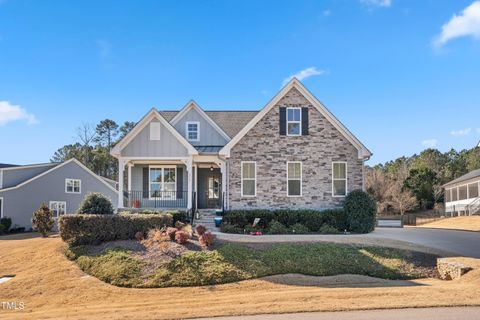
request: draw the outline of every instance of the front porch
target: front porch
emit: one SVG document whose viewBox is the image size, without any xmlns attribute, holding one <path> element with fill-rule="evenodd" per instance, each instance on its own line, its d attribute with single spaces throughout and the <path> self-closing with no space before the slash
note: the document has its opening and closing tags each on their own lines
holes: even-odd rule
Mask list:
<svg viewBox="0 0 480 320">
<path fill-rule="evenodd" d="M 125 170 L 119 170 L 119 180 L 124 182 L 119 184 L 119 207 L 131 209 L 182 209 L 195 211 L 199 209 L 225 209 L 226 201 L 225 163 L 216 156 L 196 156 L 195 158 L 169 159 L 129 159 L 125 158 L 119 159 L 119 167 Z"/>
</svg>

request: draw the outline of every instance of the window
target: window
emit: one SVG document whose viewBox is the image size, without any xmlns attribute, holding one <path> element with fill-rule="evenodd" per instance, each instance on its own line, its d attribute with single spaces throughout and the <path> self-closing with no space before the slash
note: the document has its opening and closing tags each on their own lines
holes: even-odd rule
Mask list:
<svg viewBox="0 0 480 320">
<path fill-rule="evenodd" d="M 290 136 L 297 136 L 301 135 L 301 108 L 287 108 L 287 135 Z"/>
<path fill-rule="evenodd" d="M 3 218 L 3 198 L 0 198 L 0 218 Z"/>
<path fill-rule="evenodd" d="M 290 196 L 301 196 L 302 194 L 302 163 L 300 162 L 287 162 L 287 195 Z"/>
<path fill-rule="evenodd" d="M 199 141 L 200 139 L 200 123 L 198 122 L 186 122 L 186 136 L 187 140 L 192 141 Z"/>
<path fill-rule="evenodd" d="M 465 185 L 463 186 L 461 186 L 457 189 L 459 189 L 459 199 L 457 200 L 464 200 L 468 198 L 467 195 L 467 186 Z"/>
<path fill-rule="evenodd" d="M 451 202 L 451 191 L 450 189 L 446 189 L 445 192 L 445 202 Z"/>
<path fill-rule="evenodd" d="M 66 179 L 65 192 L 68 193 L 81 193 L 81 180 L 79 179 Z"/>
<path fill-rule="evenodd" d="M 457 188 L 453 188 L 451 189 L 452 195 L 452 201 L 457 201 L 458 196 L 457 192 Z"/>
<path fill-rule="evenodd" d="M 50 201 L 49 206 L 50 210 L 53 212 L 53 216 L 54 218 L 58 218 L 61 216 L 66 214 L 66 202 L 60 201 Z"/>
<path fill-rule="evenodd" d="M 160 122 L 151 122 L 150 125 L 150 140 L 160 140 Z"/>
<path fill-rule="evenodd" d="M 346 196 L 347 192 L 347 163 L 345 162 L 333 162 L 332 165 L 332 177 L 333 175 L 332 184 L 332 195 L 335 197 L 341 197 Z"/>
<path fill-rule="evenodd" d="M 468 185 L 469 191 L 469 197 L 470 199 L 475 198 L 479 196 L 478 183 L 473 183 L 475 184 L 470 184 Z"/>
<path fill-rule="evenodd" d="M 242 196 L 255 196 L 256 194 L 256 162 L 242 162 L 241 165 L 241 192 Z"/>
<path fill-rule="evenodd" d="M 158 167 L 150 167 L 149 178 L 149 192 L 150 198 L 175 199 L 176 197 L 176 166 L 168 166 Z"/>
</svg>

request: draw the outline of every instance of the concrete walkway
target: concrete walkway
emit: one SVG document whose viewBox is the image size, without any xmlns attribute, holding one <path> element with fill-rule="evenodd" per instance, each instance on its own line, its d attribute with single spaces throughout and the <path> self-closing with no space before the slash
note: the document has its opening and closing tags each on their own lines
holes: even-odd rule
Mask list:
<svg viewBox="0 0 480 320">
<path fill-rule="evenodd" d="M 380 245 L 403 249 L 410 249 L 437 254 L 444 256 L 463 256 L 467 257 L 480 258 L 480 233 L 450 230 L 407 227 L 405 228 L 376 228 L 373 233 L 361 235 L 268 235 L 256 236 L 220 233 L 216 233 L 218 239 L 222 240 L 247 243 L 294 242 L 324 242 L 345 243 L 367 245 Z"/>
<path fill-rule="evenodd" d="M 476 320 L 480 318 L 480 307 L 457 307 L 455 308 L 421 308 L 399 309 L 372 310 L 358 311 L 334 312 L 299 313 L 293 314 L 262 315 L 248 316 L 221 317 L 211 318 L 217 320 L 294 320 L 298 319 L 307 320 L 328 320 L 332 319 L 339 320 L 410 320 L 414 319 L 431 320 Z"/>
</svg>

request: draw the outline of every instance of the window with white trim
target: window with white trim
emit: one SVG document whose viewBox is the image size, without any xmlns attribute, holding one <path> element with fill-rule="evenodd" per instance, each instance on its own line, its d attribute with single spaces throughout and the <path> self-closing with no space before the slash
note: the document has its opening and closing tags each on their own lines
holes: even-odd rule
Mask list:
<svg viewBox="0 0 480 320">
<path fill-rule="evenodd" d="M 241 162 L 241 192 L 242 196 L 248 197 L 249 196 L 255 196 L 256 194 L 256 162 L 254 162 L 248 161 L 250 162 Z"/>
<path fill-rule="evenodd" d="M 302 194 L 302 163 L 300 162 L 287 162 L 287 195 L 290 196 L 301 196 Z"/>
<path fill-rule="evenodd" d="M 347 163 L 345 162 L 333 162 L 332 165 L 332 193 L 334 197 L 341 197 L 346 196 L 347 192 Z"/>
<path fill-rule="evenodd" d="M 54 219 L 55 218 L 59 218 L 61 216 L 66 214 L 66 202 L 62 201 L 50 201 L 49 203 L 49 207 L 53 214 Z"/>
<path fill-rule="evenodd" d="M 150 130 L 150 140 L 160 140 L 160 131 L 161 129 L 160 122 L 151 122 L 149 126 Z"/>
<path fill-rule="evenodd" d="M 288 108 L 287 109 L 287 135 L 290 136 L 300 136 L 302 131 L 301 128 L 301 108 L 297 107 L 290 107 Z"/>
<path fill-rule="evenodd" d="M 200 139 L 200 123 L 198 122 L 186 122 L 186 137 L 188 141 L 199 141 Z"/>
<path fill-rule="evenodd" d="M 170 199 L 176 199 L 176 166 L 151 166 L 149 169 L 149 197 L 155 199 L 155 198 Z"/>
<path fill-rule="evenodd" d="M 67 178 L 65 184 L 65 192 L 68 193 L 81 193 L 81 180 L 79 179 L 71 179 Z"/>
</svg>

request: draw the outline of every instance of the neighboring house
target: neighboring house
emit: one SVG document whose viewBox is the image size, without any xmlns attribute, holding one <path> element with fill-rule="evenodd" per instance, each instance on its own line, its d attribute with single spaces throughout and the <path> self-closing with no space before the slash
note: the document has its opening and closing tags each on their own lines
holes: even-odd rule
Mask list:
<svg viewBox="0 0 480 320">
<path fill-rule="evenodd" d="M 349 191 L 363 188 L 364 162 L 371 156 L 371 152 L 318 100 L 297 80 L 293 78 L 261 111 L 205 111 L 192 101 L 179 111 L 164 111 L 150 110 L 124 138 L 112 149 L 111 154 L 119 160 L 119 206 L 134 208 L 224 208 L 228 209 L 281 208 L 312 208 L 321 209 L 339 206 Z"/>
<path fill-rule="evenodd" d="M 44 202 L 54 211 L 55 219 L 64 214 L 75 213 L 87 193 L 92 192 L 99 192 L 110 198 L 115 208 L 117 207 L 118 195 L 115 185 L 116 182 L 96 175 L 76 159 L 72 159 L 62 163 L 51 163 L 21 166 L 0 167 L 0 217 L 12 217 L 12 225 L 29 228 L 31 227 L 31 220 L 33 212 Z"/>
<path fill-rule="evenodd" d="M 470 214 L 480 214 L 480 196 L 479 192 L 480 188 L 480 169 L 477 169 L 466 174 L 444 185 L 445 193 L 445 209 L 447 213 L 462 215 Z"/>
</svg>

